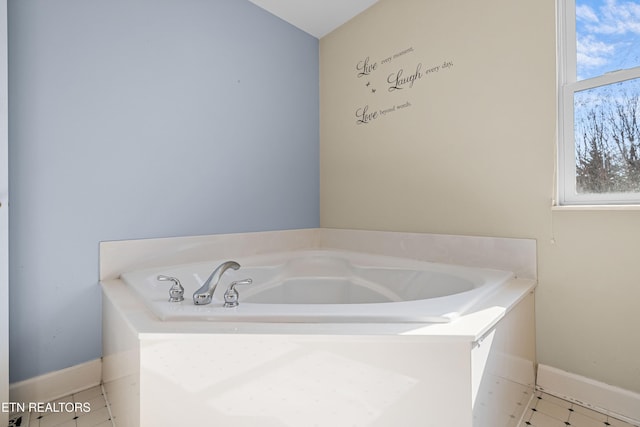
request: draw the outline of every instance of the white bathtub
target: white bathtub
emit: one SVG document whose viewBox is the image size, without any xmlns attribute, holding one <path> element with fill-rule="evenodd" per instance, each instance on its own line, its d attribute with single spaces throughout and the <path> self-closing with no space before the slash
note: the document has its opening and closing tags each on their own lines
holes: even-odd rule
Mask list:
<svg viewBox="0 0 640 427">
<path fill-rule="evenodd" d="M 164 320 L 252 321 L 257 322 L 373 322 L 379 323 L 400 322 L 448 322 L 464 314 L 511 279 L 514 273 L 499 270 L 464 267 L 354 252 L 326 250 L 303 250 L 234 258 L 242 267 L 236 271 L 229 269 L 224 273 L 210 305 L 194 305 L 191 297 L 216 267 L 227 259 L 220 259 L 207 262 L 141 270 L 122 274 L 121 279 L 138 294 L 155 315 Z M 233 308 L 223 308 L 223 294 L 231 282 L 251 278 L 253 284 L 237 287 L 240 293 L 240 306 Z M 161 282 L 156 279 L 159 274 L 178 278 L 185 289 L 185 300 L 178 303 L 168 301 L 168 291 L 171 282 Z"/>
<path fill-rule="evenodd" d="M 361 427 L 407 426 L 515 427 L 533 395 L 535 380 L 534 292 L 536 283 L 535 240 L 327 229 L 310 229 L 101 243 L 100 278 L 103 294 L 103 350 L 102 379 L 117 427 L 157 427 L 187 425 L 310 427 L 356 426 Z M 210 305 L 194 306 L 191 295 L 221 262 L 234 259 L 242 268 L 225 272 Z M 157 274 L 177 276 L 185 288 L 184 302 L 168 303 L 170 282 L 157 282 Z M 240 306 L 223 308 L 223 295 L 231 281 L 252 278 L 252 285 L 238 286 Z"/>
</svg>

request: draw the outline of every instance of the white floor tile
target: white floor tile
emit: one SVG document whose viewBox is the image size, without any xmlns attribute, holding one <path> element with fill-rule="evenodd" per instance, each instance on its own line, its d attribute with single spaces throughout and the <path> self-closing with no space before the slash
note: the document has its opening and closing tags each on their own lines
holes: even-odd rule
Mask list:
<svg viewBox="0 0 640 427">
<path fill-rule="evenodd" d="M 98 386 L 56 400 L 55 402 L 65 402 L 82 403 L 82 409 L 78 411 L 65 412 L 35 413 L 28 414 L 29 424 L 22 424 L 22 427 L 114 427 L 114 423 L 111 420 L 107 402 L 102 392 L 102 388 Z M 88 403 L 88 407 L 83 404 Z M 84 411 L 85 407 L 88 411 Z"/>
<path fill-rule="evenodd" d="M 608 417 L 607 418 L 607 422 L 609 423 L 608 425 L 615 427 L 639 427 L 634 424 L 630 424 L 620 420 Z"/>
<path fill-rule="evenodd" d="M 569 409 L 570 405 L 566 405 L 560 406 L 554 402 L 545 398 L 541 399 L 538 399 L 537 405 L 535 407 L 538 412 L 543 413 L 564 422 L 567 421 L 571 413 Z"/>
<path fill-rule="evenodd" d="M 110 420 L 110 415 L 106 406 L 97 410 L 93 410 L 88 413 L 78 417 L 76 421 L 78 427 L 92 427 L 103 423 Z"/>
<path fill-rule="evenodd" d="M 92 400 L 96 398 L 102 397 L 102 390 L 101 386 L 96 386 L 89 389 L 76 393 L 72 395 L 74 402 L 84 402 Z"/>
<path fill-rule="evenodd" d="M 571 426 L 586 427 L 605 427 L 604 420 L 595 419 L 584 414 L 582 412 L 574 411 L 571 415 L 569 419 Z"/>
<path fill-rule="evenodd" d="M 58 412 L 56 413 L 52 413 L 44 414 L 40 420 L 39 427 L 56 427 L 64 424 L 64 427 L 68 427 L 69 423 L 67 422 L 72 421 L 74 422 L 75 412 Z"/>
<path fill-rule="evenodd" d="M 536 397 L 532 400 L 526 413 L 518 427 L 615 427 L 638 427 L 610 417 L 605 414 L 600 413 L 590 409 L 541 392 L 536 392 Z"/>
<path fill-rule="evenodd" d="M 562 421 L 544 413 L 540 412 L 534 412 L 530 420 L 530 425 L 537 427 L 566 427 L 566 424 Z"/>
<path fill-rule="evenodd" d="M 598 412 L 583 406 L 576 404 L 574 404 L 573 408 L 575 412 L 583 415 L 590 418 L 598 421 L 605 426 L 604 422 L 606 422 L 608 417 L 604 414 Z"/>
<path fill-rule="evenodd" d="M 543 400 L 554 404 L 561 407 L 568 409 L 572 408 L 573 405 L 574 404 L 568 401 L 549 394 L 544 394 L 544 398 Z M 541 392 L 541 396 L 543 395 Z"/>
<path fill-rule="evenodd" d="M 590 409 L 538 391 L 530 403 L 518 427 L 639 427 L 608 416 Z M 59 399 L 55 402 L 89 403 L 90 411 L 46 413 L 35 413 L 25 414 L 22 427 L 115 427 L 115 423 L 110 418 L 108 405 L 100 385 Z M 494 421 L 499 426 L 511 426 L 517 423 L 514 416 L 507 414 L 499 414 Z M 514 405 L 526 405 L 522 396 L 528 397 L 528 393 L 515 393 L 519 390 L 510 390 L 513 397 Z M 490 390 L 489 394 L 500 393 L 500 386 L 494 390 Z"/>
</svg>

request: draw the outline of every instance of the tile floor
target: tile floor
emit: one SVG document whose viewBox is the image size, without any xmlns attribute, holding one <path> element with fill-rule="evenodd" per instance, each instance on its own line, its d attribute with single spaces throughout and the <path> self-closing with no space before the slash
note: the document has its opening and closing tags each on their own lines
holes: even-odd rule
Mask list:
<svg viewBox="0 0 640 427">
<path fill-rule="evenodd" d="M 639 427 L 592 410 L 587 408 L 539 391 L 536 391 L 535 395 L 525 413 L 518 427 L 565 427 L 569 426 L 578 427 L 604 427 L 608 426 L 617 427 Z"/>
<path fill-rule="evenodd" d="M 608 416 L 579 405 L 558 398 L 540 391 L 536 391 L 518 427 L 565 427 L 569 426 L 578 427 L 640 427 Z M 20 414 L 15 414 L 10 417 L 9 427 L 116 427 L 111 418 L 108 404 L 101 386 L 97 386 L 65 397 L 54 402 L 64 402 L 83 403 L 85 408 L 87 402 L 91 410 L 82 412 L 67 412 L 41 413 L 35 412 Z"/>
<path fill-rule="evenodd" d="M 110 411 L 103 390 L 101 386 L 97 386 L 59 399 L 53 402 L 54 411 L 44 412 L 30 412 L 19 414 L 13 414 L 10 418 L 9 427 L 114 427 L 115 425 L 111 419 Z M 80 411 L 66 410 L 65 408 L 76 408 Z M 55 408 L 62 408 L 58 410 Z"/>
</svg>

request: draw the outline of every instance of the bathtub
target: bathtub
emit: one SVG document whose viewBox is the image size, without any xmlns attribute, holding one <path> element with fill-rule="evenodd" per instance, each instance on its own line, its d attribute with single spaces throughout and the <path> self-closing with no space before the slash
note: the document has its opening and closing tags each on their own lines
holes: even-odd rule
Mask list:
<svg viewBox="0 0 640 427">
<path fill-rule="evenodd" d="M 535 382 L 535 328 L 536 246 L 533 240 L 328 229 L 310 229 L 100 243 L 100 281 L 102 289 L 103 342 L 102 379 L 117 427 L 159 427 L 179 425 L 197 425 L 299 427 L 384 427 L 397 426 L 516 427 L 533 394 Z M 236 260 L 242 267 L 224 272 L 210 305 L 193 305 L 192 294 L 221 262 Z M 251 278 L 252 284 L 239 287 L 239 307 L 223 308 L 223 295 L 231 282 Z M 177 277 L 185 288 L 183 302 L 168 303 L 170 283 L 156 281 L 159 274 Z"/>
<path fill-rule="evenodd" d="M 301 250 L 234 258 L 242 267 L 238 270 L 226 270 L 209 305 L 194 305 L 191 296 L 224 259 L 123 273 L 121 279 L 133 289 L 155 315 L 163 320 L 244 321 L 261 322 L 374 322 L 378 323 L 399 322 L 448 322 L 463 315 L 485 298 L 506 284 L 513 276 L 512 272 L 490 269 L 474 268 L 348 251 L 332 250 Z M 157 280 L 158 274 L 178 278 L 185 289 L 185 300 L 177 303 L 168 301 L 168 284 Z M 223 294 L 231 282 L 247 279 L 252 279 L 252 284 L 239 287 L 240 303 L 236 308 L 223 307 Z"/>
</svg>

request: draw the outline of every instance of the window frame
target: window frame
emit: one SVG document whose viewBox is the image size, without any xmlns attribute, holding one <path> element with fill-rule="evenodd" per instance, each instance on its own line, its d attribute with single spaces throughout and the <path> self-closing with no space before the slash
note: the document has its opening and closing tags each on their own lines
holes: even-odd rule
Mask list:
<svg viewBox="0 0 640 427">
<path fill-rule="evenodd" d="M 557 29 L 558 109 L 558 149 L 557 204 L 561 206 L 600 205 L 640 205 L 640 192 L 612 193 L 578 193 L 576 187 L 576 153 L 574 129 L 574 94 L 581 91 L 626 81 L 633 79 L 640 78 L 640 66 L 632 68 L 608 72 L 602 75 L 578 81 L 577 76 L 576 12 L 575 0 L 557 0 Z"/>
</svg>

